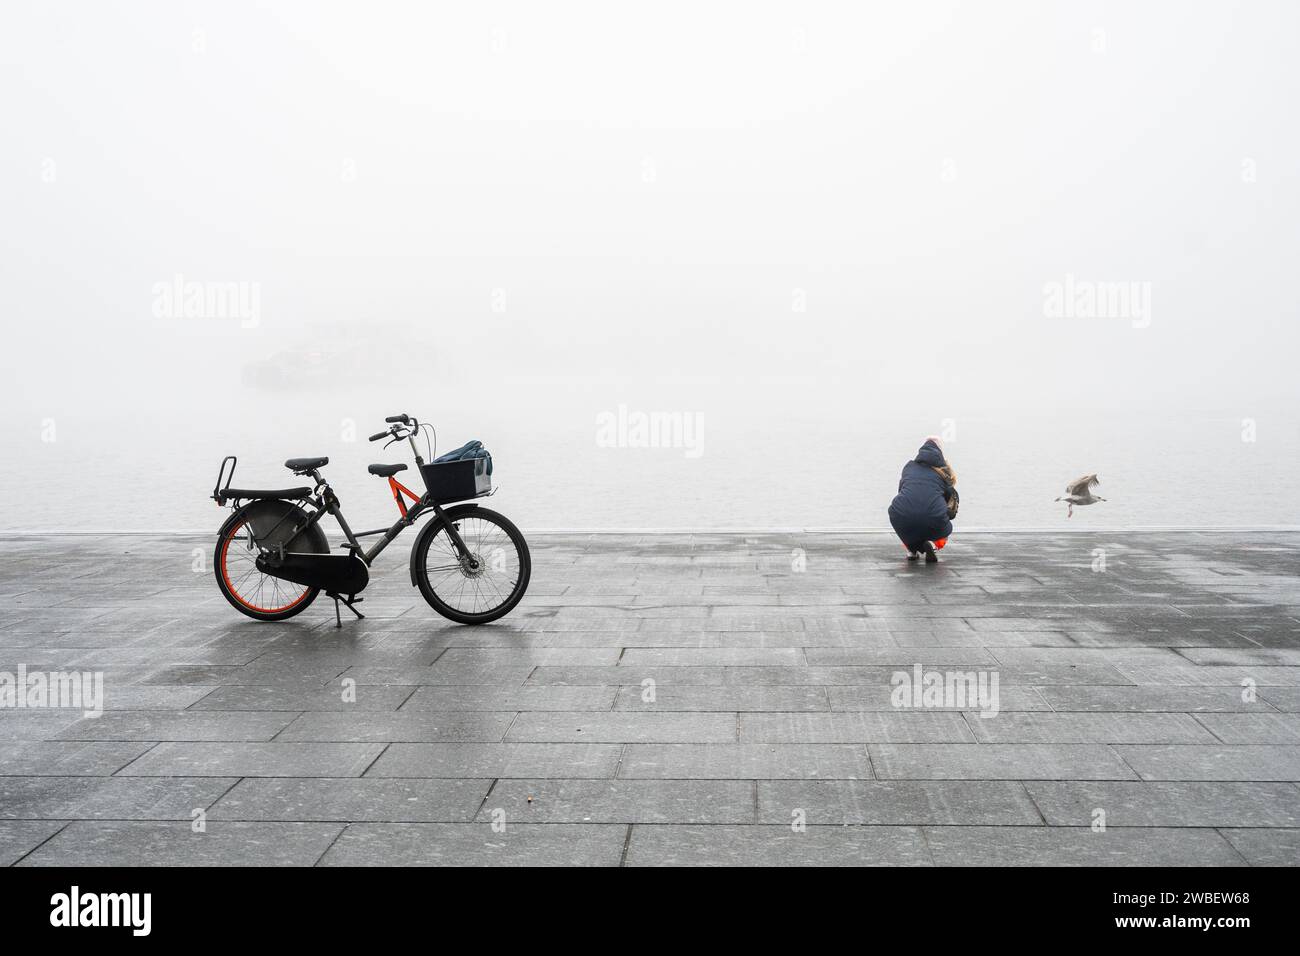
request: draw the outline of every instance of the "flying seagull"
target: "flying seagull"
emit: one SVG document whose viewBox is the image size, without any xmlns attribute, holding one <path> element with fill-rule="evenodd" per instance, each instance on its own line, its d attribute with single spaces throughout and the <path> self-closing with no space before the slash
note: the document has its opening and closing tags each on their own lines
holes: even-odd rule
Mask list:
<svg viewBox="0 0 1300 956">
<path fill-rule="evenodd" d="M 1099 480 L 1096 474 L 1089 474 L 1081 477 L 1068 484 L 1066 488 L 1067 496 L 1055 498 L 1056 501 L 1066 500 L 1068 504 L 1067 517 L 1072 517 L 1073 507 L 1089 505 L 1106 499 L 1093 495 L 1091 491 L 1099 485 Z"/>
</svg>

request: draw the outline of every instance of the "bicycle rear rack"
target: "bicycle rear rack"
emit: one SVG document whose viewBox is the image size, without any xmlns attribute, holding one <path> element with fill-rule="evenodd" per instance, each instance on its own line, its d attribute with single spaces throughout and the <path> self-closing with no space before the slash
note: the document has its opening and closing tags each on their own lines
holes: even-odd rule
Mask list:
<svg viewBox="0 0 1300 956">
<path fill-rule="evenodd" d="M 219 472 L 218 478 L 211 497 L 221 506 L 225 505 L 227 497 L 224 493 L 228 488 L 233 478 L 238 457 L 232 455 L 223 458 Z M 226 464 L 230 462 L 229 474 L 226 474 Z"/>
</svg>

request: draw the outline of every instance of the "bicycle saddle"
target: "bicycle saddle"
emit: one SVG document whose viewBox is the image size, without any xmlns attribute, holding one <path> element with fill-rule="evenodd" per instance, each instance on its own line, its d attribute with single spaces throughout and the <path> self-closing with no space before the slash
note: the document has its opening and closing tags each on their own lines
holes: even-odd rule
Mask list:
<svg viewBox="0 0 1300 956">
<path fill-rule="evenodd" d="M 370 474 L 382 477 L 390 477 L 401 471 L 406 470 L 408 466 L 404 463 L 390 464 L 379 463 L 369 465 L 368 470 Z"/>
<path fill-rule="evenodd" d="M 306 457 L 302 458 L 292 458 L 285 461 L 283 466 L 295 472 L 305 472 L 325 466 L 329 463 L 329 457 Z"/>
</svg>

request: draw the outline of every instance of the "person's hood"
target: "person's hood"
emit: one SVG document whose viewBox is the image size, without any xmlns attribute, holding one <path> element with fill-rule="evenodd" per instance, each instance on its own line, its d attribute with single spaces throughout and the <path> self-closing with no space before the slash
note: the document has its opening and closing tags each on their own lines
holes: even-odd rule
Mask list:
<svg viewBox="0 0 1300 956">
<path fill-rule="evenodd" d="M 931 467 L 943 467 L 946 463 L 944 454 L 935 441 L 927 440 L 920 448 L 915 458 L 915 462 Z"/>
</svg>

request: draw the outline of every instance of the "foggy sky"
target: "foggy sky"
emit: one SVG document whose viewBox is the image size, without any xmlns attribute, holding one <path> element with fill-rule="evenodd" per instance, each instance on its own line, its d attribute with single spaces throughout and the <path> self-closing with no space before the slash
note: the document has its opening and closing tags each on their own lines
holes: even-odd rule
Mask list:
<svg viewBox="0 0 1300 956">
<path fill-rule="evenodd" d="M 0 359 L 9 435 L 35 436 L 42 420 L 95 422 L 147 467 L 167 468 L 161 435 L 192 429 L 232 435 L 295 421 L 337 421 L 421 409 L 543 433 L 571 410 L 583 423 L 623 402 L 688 412 L 721 395 L 773 415 L 854 423 L 865 411 L 883 416 L 915 397 L 921 434 L 941 415 L 1030 414 L 1071 422 L 1101 409 L 1135 416 L 1190 408 L 1295 419 L 1297 180 L 1298 9 L 1293 3 L 746 3 L 707 4 L 149 3 L 8 4 L 0 15 L 1 231 L 5 343 Z M 1149 319 L 1048 316 L 1045 289 L 1065 281 L 1135 283 L 1149 295 Z M 177 280 L 255 289 L 256 320 L 158 307 L 158 288 Z M 8 443 L 16 463 L 41 461 L 36 441 Z"/>
</svg>

